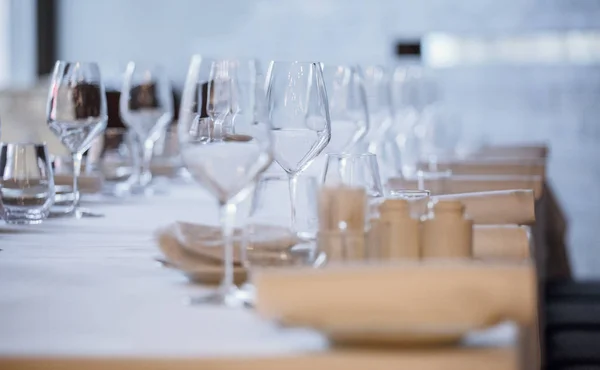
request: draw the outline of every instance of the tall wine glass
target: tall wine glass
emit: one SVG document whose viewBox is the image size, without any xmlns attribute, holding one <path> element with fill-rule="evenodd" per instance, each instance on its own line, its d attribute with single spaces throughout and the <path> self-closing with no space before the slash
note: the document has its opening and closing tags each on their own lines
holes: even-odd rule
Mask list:
<svg viewBox="0 0 600 370">
<path fill-rule="evenodd" d="M 369 123 L 365 90 L 363 84 L 362 79 L 353 67 L 341 65 L 331 65 L 323 64 L 322 67 L 327 93 L 331 123 L 331 139 L 324 151 L 326 153 L 336 153 L 349 152 L 353 150 L 358 142 L 366 135 L 369 127 Z"/>
<path fill-rule="evenodd" d="M 386 69 L 381 66 L 367 66 L 360 69 L 363 78 L 366 90 L 370 124 L 369 131 L 366 136 L 361 149 L 366 152 L 370 152 L 376 154 L 382 176 L 386 180 L 399 174 L 401 166 L 401 154 L 395 139 L 393 123 L 394 123 L 394 112 L 391 99 L 390 82 L 390 77 Z"/>
<path fill-rule="evenodd" d="M 105 90 L 98 65 L 94 63 L 73 62 L 57 61 L 55 65 L 47 103 L 47 123 L 49 128 L 60 140 L 71 153 L 73 165 L 73 188 L 74 200 L 72 206 L 67 213 L 77 218 L 102 216 L 79 208 L 80 194 L 78 187 L 78 178 L 80 174 L 83 154 L 91 145 L 95 138 L 105 129 L 108 120 Z"/>
<path fill-rule="evenodd" d="M 296 214 L 296 180 L 299 173 L 306 169 L 328 144 L 331 138 L 331 126 L 327 94 L 322 71 L 320 63 L 302 62 L 271 62 L 269 66 L 266 79 L 268 108 L 270 120 L 273 127 L 274 150 L 274 158 L 288 175 L 290 184 L 291 216 L 292 224 L 295 224 Z"/>
<path fill-rule="evenodd" d="M 173 118 L 174 108 L 172 89 L 170 82 L 165 70 L 159 66 L 144 66 L 130 61 L 127 66 L 120 97 L 120 114 L 123 121 L 136 135 L 142 147 L 142 158 L 139 179 L 139 186 L 143 189 L 149 185 L 152 179 L 150 167 L 155 144 Z"/>
<path fill-rule="evenodd" d="M 221 285 L 215 294 L 193 300 L 192 303 L 213 303 L 231 306 L 243 305 L 244 296 L 240 294 L 233 281 L 233 245 L 232 241 L 237 205 L 251 192 L 258 177 L 272 163 L 272 135 L 267 113 L 264 93 L 258 71 L 257 61 L 251 60 L 225 60 L 207 61 L 195 56 L 191 62 L 183 93 L 180 115 L 185 118 L 178 124 L 178 134 L 182 159 L 185 167 L 197 182 L 212 194 L 219 202 L 222 233 L 224 241 L 224 277 Z M 198 108 L 205 105 L 205 111 Z"/>
</svg>

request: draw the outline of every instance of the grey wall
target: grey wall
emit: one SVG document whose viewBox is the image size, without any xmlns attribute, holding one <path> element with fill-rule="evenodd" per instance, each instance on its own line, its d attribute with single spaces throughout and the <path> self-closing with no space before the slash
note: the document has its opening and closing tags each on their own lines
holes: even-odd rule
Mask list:
<svg viewBox="0 0 600 370">
<path fill-rule="evenodd" d="M 277 59 L 318 60 L 332 62 L 392 63 L 393 43 L 396 39 L 416 37 L 434 31 L 461 34 L 517 35 L 545 31 L 561 32 L 573 29 L 600 30 L 600 2 L 593 0 L 464 0 L 460 1 L 442 0 L 399 1 L 389 0 L 226 0 L 214 1 L 192 0 L 60 0 L 59 57 L 66 59 L 99 61 L 107 76 L 117 79 L 123 64 L 130 59 L 155 61 L 166 65 L 174 79 L 182 81 L 191 54 L 256 56 L 264 60 Z M 548 141 L 553 146 L 549 174 L 570 219 L 570 252 L 577 277 L 600 277 L 600 235 L 593 230 L 600 222 L 600 166 L 598 162 L 600 135 L 600 66 L 534 66 L 507 65 L 447 69 L 439 72 L 446 101 L 461 112 L 462 119 L 470 130 L 497 133 L 487 138 L 492 142 L 517 141 Z"/>
</svg>

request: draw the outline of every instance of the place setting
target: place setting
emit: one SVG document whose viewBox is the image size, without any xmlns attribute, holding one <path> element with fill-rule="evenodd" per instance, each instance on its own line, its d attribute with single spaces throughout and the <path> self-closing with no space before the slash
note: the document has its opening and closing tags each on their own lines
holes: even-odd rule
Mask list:
<svg viewBox="0 0 600 370">
<path fill-rule="evenodd" d="M 406 353 L 429 361 L 421 349 L 447 355 L 477 353 L 478 348 L 501 348 L 509 358 L 521 350 L 520 333 L 536 327 L 538 297 L 532 228 L 536 221 L 536 205 L 543 196 L 545 153 L 541 147 L 519 150 L 480 146 L 465 155 L 436 145 L 438 138 L 419 134 L 439 116 L 439 96 L 432 81 L 420 75 L 405 76 L 378 66 L 336 65 L 317 62 L 270 62 L 264 67 L 255 59 L 223 59 L 194 55 L 190 62 L 177 110 L 167 72 L 162 67 L 129 62 L 124 73 L 119 96 L 107 94 L 97 63 L 57 62 L 50 84 L 47 105 L 47 127 L 64 146 L 62 155 L 52 154 L 45 143 L 3 143 L 0 147 L 2 217 L 9 232 L 37 233 L 40 238 L 68 238 L 89 248 L 104 243 L 112 252 L 121 240 L 136 245 L 127 259 L 153 255 L 157 273 L 180 273 L 198 293 L 185 292 L 185 309 L 204 313 L 204 307 L 242 312 L 275 326 L 282 335 L 291 328 L 310 329 L 327 339 L 328 345 L 315 357 L 376 350 L 382 357 Z M 123 127 L 114 127 L 114 106 Z M 85 235 L 95 234 L 100 239 L 85 241 Z"/>
</svg>

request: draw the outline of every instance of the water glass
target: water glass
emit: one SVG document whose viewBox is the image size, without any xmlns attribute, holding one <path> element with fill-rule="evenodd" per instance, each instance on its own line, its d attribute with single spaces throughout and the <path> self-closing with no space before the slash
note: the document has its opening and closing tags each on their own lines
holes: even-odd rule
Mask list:
<svg viewBox="0 0 600 370">
<path fill-rule="evenodd" d="M 94 167 L 102 174 L 104 180 L 103 187 L 103 192 L 109 195 L 119 196 L 128 195 L 133 185 L 137 183 L 139 174 L 139 145 L 135 137 L 132 132 L 124 128 L 107 128 L 103 136 L 91 147 L 99 152 L 90 153 L 89 157 L 90 162 L 94 163 Z"/>
<path fill-rule="evenodd" d="M 21 143 L 1 143 L 0 148 L 0 192 L 2 204 L 1 209 L 2 217 L 8 224 L 38 224 L 48 217 L 55 193 L 53 175 L 50 159 L 45 144 Z"/>
<path fill-rule="evenodd" d="M 327 157 L 327 161 L 324 169 L 322 183 L 328 186 L 340 186 L 340 185 L 365 188 L 369 198 L 373 200 L 383 197 L 384 194 L 376 155 L 371 153 L 354 154 L 344 153 L 330 153 Z"/>
<path fill-rule="evenodd" d="M 317 194 L 318 186 L 316 178 L 309 176 L 298 176 L 295 194 L 290 191 L 288 175 L 266 174 L 259 179 L 255 189 L 250 209 L 249 225 L 260 224 L 276 225 L 288 228 L 301 239 L 311 239 L 315 237 L 318 226 L 317 211 Z M 292 204 L 296 204 L 296 217 L 292 219 L 291 212 Z"/>
</svg>

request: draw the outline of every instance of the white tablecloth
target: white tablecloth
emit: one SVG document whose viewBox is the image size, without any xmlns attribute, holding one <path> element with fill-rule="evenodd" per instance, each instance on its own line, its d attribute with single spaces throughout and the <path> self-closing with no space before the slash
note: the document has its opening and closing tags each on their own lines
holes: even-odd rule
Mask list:
<svg viewBox="0 0 600 370">
<path fill-rule="evenodd" d="M 88 202 L 95 210 L 105 213 L 106 217 L 99 219 L 50 219 L 40 225 L 17 227 L 0 224 L 0 356 L 105 356 L 162 357 L 185 356 L 199 357 L 240 356 L 273 356 L 326 350 L 325 340 L 318 333 L 300 329 L 282 329 L 257 317 L 251 310 L 185 305 L 185 298 L 209 288 L 190 285 L 179 273 L 162 267 L 152 259 L 159 254 L 152 236 L 156 228 L 177 220 L 215 223 L 217 212 L 216 203 L 198 187 L 191 185 L 173 185 L 169 195 Z M 514 331 L 507 329 L 499 336 L 512 340 Z"/>
</svg>

